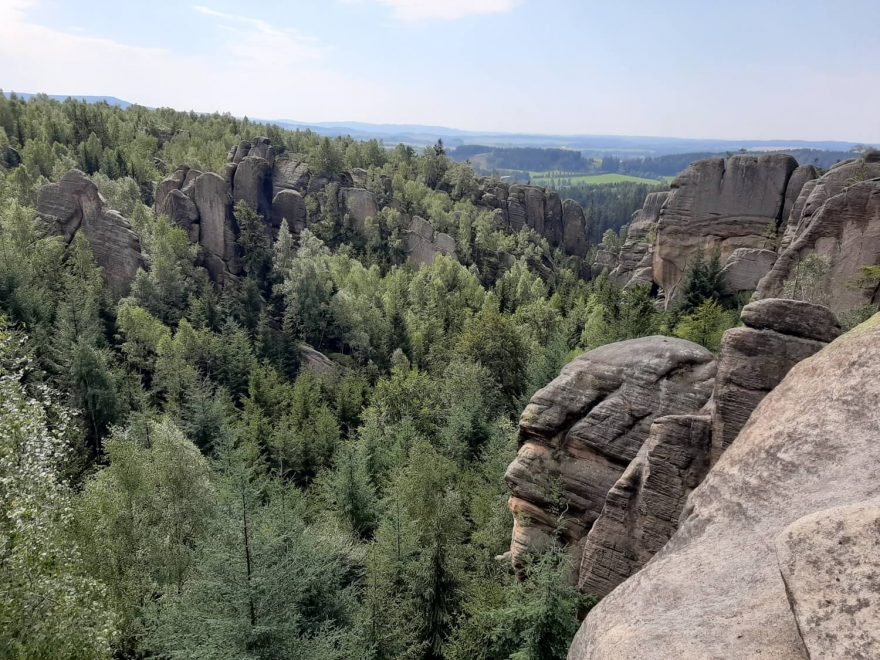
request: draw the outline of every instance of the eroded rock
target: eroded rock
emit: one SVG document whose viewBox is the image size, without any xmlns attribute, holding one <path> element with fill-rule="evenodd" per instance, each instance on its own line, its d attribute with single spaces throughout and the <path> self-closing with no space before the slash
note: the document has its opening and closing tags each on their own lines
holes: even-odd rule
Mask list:
<svg viewBox="0 0 880 660">
<path fill-rule="evenodd" d="M 662 416 L 696 413 L 711 395 L 716 364 L 711 353 L 695 343 L 668 337 L 648 337 L 611 344 L 588 352 L 564 367 L 559 377 L 534 395 L 520 419 L 520 447 L 516 460 L 509 466 L 505 478 L 511 490 L 510 508 L 515 518 L 511 550 L 515 565 L 525 553 L 542 548 L 554 535 L 559 525 L 577 566 L 580 562 L 583 539 L 604 506 L 606 495 L 644 444 L 653 420 Z"/>
<path fill-rule="evenodd" d="M 39 192 L 36 211 L 50 225 L 50 230 L 63 235 L 68 244 L 80 231 L 89 242 L 97 264 L 103 269 L 108 285 L 118 296 L 127 293 L 138 270 L 145 265 L 138 236 L 127 219 L 115 210 L 110 209 L 94 183 L 80 170 L 70 170 L 59 182 L 47 184 Z"/>
<path fill-rule="evenodd" d="M 646 566 L 603 599 L 585 619 L 568 655 L 571 660 L 750 658 L 802 659 L 806 652 L 776 559 L 775 540 L 786 527 L 811 513 L 877 499 L 880 494 L 880 445 L 877 441 L 876 411 L 880 403 L 880 314 L 801 363 L 761 402 L 738 437 L 688 499 L 681 525 L 675 535 Z M 832 620 L 830 630 L 844 639 L 850 635 Z M 826 657 L 848 657 L 834 652 Z"/>
</svg>

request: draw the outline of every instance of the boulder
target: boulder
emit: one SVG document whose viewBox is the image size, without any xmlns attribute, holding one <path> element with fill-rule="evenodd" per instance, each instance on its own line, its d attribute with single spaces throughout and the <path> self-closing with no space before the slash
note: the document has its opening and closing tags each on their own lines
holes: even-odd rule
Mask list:
<svg viewBox="0 0 880 660">
<path fill-rule="evenodd" d="M 80 170 L 70 170 L 59 182 L 47 184 L 38 192 L 37 213 L 48 223 L 50 231 L 63 235 L 68 243 L 80 232 L 88 240 L 97 264 L 102 268 L 109 287 L 117 295 L 125 295 L 129 290 L 137 271 L 145 266 L 139 239 L 128 220 L 115 210 L 110 209 L 94 183 Z"/>
<path fill-rule="evenodd" d="M 344 213 L 348 215 L 353 228 L 358 231 L 362 231 L 367 218 L 376 216 L 379 211 L 374 195 L 370 192 L 360 188 L 343 187 L 339 189 L 339 200 L 340 206 Z"/>
<path fill-rule="evenodd" d="M 353 168 L 350 172 L 351 179 L 354 186 L 363 188 L 366 187 L 368 180 L 368 173 L 366 169 L 360 168 Z"/>
<path fill-rule="evenodd" d="M 307 211 L 303 197 L 299 192 L 291 189 L 281 189 L 274 197 L 272 201 L 270 219 L 273 230 L 277 232 L 283 219 L 287 220 L 291 232 L 298 235 L 307 225 Z"/>
<path fill-rule="evenodd" d="M 509 198 L 507 201 L 507 218 L 510 230 L 514 232 L 519 232 L 523 227 L 527 226 L 527 211 L 524 203 L 516 198 Z"/>
<path fill-rule="evenodd" d="M 584 538 L 604 506 L 606 495 L 646 441 L 653 420 L 662 416 L 696 413 L 707 401 L 711 393 L 716 364 L 711 353 L 699 345 L 680 339 L 655 336 L 615 343 L 589 351 L 565 366 L 558 377 L 534 395 L 520 418 L 520 449 L 504 476 L 512 493 L 509 503 L 514 519 L 511 556 L 515 566 L 528 551 L 538 550 L 553 538 L 561 521 L 561 533 L 578 567 Z"/>
<path fill-rule="evenodd" d="M 826 343 L 832 341 L 840 335 L 841 327 L 835 315 L 826 307 L 802 301 L 783 299 L 766 299 L 750 303 L 742 309 L 741 318 L 745 325 L 752 328 L 773 330 L 779 333 L 810 339 Z"/>
<path fill-rule="evenodd" d="M 738 248 L 763 248 L 772 246 L 776 229 L 782 217 L 788 180 L 798 164 L 791 156 L 774 154 L 760 157 L 741 155 L 699 161 L 693 164 L 671 184 L 672 190 L 666 199 L 657 225 L 657 239 L 653 254 L 654 279 L 666 293 L 667 305 L 674 300 L 690 260 L 698 253 L 708 254 L 718 249 L 723 262 Z"/>
<path fill-rule="evenodd" d="M 852 574 L 840 579 L 854 586 L 845 596 L 846 585 L 822 587 L 829 602 L 820 605 L 827 615 L 802 628 L 800 617 L 815 606 L 806 602 L 811 590 L 789 593 L 777 559 L 777 540 L 791 524 L 817 511 L 875 501 L 880 497 L 880 445 L 877 441 L 876 411 L 880 408 L 880 318 L 879 314 L 791 369 L 783 381 L 758 405 L 744 429 L 688 499 L 678 531 L 644 568 L 612 591 L 586 617 L 570 648 L 569 660 L 750 658 L 803 659 L 811 647 L 824 649 L 813 657 L 877 657 L 876 626 L 854 627 L 874 606 L 877 588 Z M 829 576 L 844 570 L 826 555 L 829 567 L 812 566 L 813 575 L 826 570 L 825 577 L 805 575 L 803 585 L 814 580 L 827 586 Z M 847 517 L 834 534 L 848 528 L 854 530 L 853 544 L 865 548 L 864 523 Z M 847 563 L 863 551 L 829 545 Z M 868 652 L 862 656 L 849 654 L 856 636 L 865 641 Z M 847 601 L 857 590 L 874 592 L 872 599 Z M 819 636 L 827 646 L 815 646 Z M 794 572 L 809 558 L 793 566 Z"/>
<path fill-rule="evenodd" d="M 777 560 L 801 639 L 810 658 L 880 658 L 880 530 L 880 497 L 869 502 L 827 509 L 806 516 L 789 525 L 776 539 Z"/>
<path fill-rule="evenodd" d="M 301 368 L 318 375 L 323 375 L 332 374 L 338 371 L 338 366 L 325 355 L 307 344 L 298 344 L 298 352 Z"/>
<path fill-rule="evenodd" d="M 628 577 L 636 572 L 661 549 L 677 529 L 679 517 L 688 496 L 704 477 L 709 467 L 711 436 L 711 417 L 707 415 L 677 415 L 657 418 L 652 425 L 648 438 L 635 458 L 608 492 L 603 509 L 587 536 L 580 568 L 578 587 L 582 593 L 605 596 Z"/>
<path fill-rule="evenodd" d="M 575 200 L 567 199 L 562 204 L 563 244 L 564 250 L 568 253 L 580 257 L 586 257 L 589 248 L 587 222 L 582 208 Z"/>
<path fill-rule="evenodd" d="M 770 272 L 760 281 L 756 294 L 756 298 L 777 297 L 786 291 L 786 280 L 794 280 L 802 275 L 799 271 L 801 261 L 811 254 L 826 258 L 829 268 L 822 284 L 829 306 L 836 312 L 847 311 L 879 302 L 877 282 L 864 280 L 862 268 L 880 264 L 880 178 L 864 180 L 852 183 L 823 202 L 824 196 L 835 189 L 834 182 L 825 182 L 826 177 L 850 171 L 850 165 L 832 171 L 816 183 L 804 204 L 800 220 L 789 228 L 786 244 Z M 814 206 L 822 201 L 820 208 Z"/>
<path fill-rule="evenodd" d="M 272 190 L 272 168 L 264 158 L 256 156 L 246 156 L 238 164 L 234 174 L 233 185 L 233 203 L 243 201 L 254 210 L 260 213 L 265 218 L 271 218 Z"/>
<path fill-rule="evenodd" d="M 732 252 L 724 266 L 722 273 L 726 284 L 729 291 L 736 294 L 755 291 L 760 281 L 771 269 L 777 257 L 777 253 L 771 250 L 755 248 L 738 248 Z"/>
</svg>

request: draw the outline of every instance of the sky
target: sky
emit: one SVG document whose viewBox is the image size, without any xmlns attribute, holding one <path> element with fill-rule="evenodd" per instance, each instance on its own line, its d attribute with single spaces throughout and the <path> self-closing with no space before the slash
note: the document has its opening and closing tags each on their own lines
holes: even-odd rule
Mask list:
<svg viewBox="0 0 880 660">
<path fill-rule="evenodd" d="M 7 91 L 114 96 L 143 105 L 308 122 L 345 121 L 424 124 L 485 131 L 558 134 L 599 134 L 738 139 L 793 139 L 880 142 L 880 0 L 349 0 L 152 0 L 148 2 L 109 0 L 0 0 L 0 88 Z"/>
</svg>

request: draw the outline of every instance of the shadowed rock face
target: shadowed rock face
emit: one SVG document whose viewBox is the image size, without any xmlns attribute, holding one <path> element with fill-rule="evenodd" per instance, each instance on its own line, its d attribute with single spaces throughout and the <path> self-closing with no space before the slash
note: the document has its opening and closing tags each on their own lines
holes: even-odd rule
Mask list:
<svg viewBox="0 0 880 660">
<path fill-rule="evenodd" d="M 671 192 L 665 202 L 657 227 L 658 238 L 653 257 L 653 274 L 655 282 L 667 293 L 667 301 L 674 299 L 690 259 L 698 252 L 710 253 L 716 249 L 720 251 L 722 263 L 738 248 L 764 248 L 771 244 L 770 229 L 776 229 L 782 217 L 788 182 L 798 163 L 788 155 L 750 156 L 738 155 L 725 159 L 708 159 L 693 164 L 673 182 Z"/>
<path fill-rule="evenodd" d="M 808 650 L 812 657 L 880 657 L 875 627 L 862 621 L 876 621 L 877 588 L 857 572 L 864 566 L 869 570 L 876 557 L 876 508 L 880 499 L 880 445 L 877 441 L 877 411 L 880 407 L 880 314 L 792 368 L 784 380 L 759 404 L 741 433 L 690 496 L 677 533 L 646 566 L 603 599 L 585 619 L 568 655 L 571 660 L 749 658 L 802 659 Z M 834 561 L 827 561 L 828 548 L 834 548 Z M 866 506 L 854 512 L 836 507 Z M 838 547 L 845 535 L 848 546 Z"/>
<path fill-rule="evenodd" d="M 694 413 L 705 404 L 711 393 L 716 366 L 711 352 L 688 341 L 665 337 L 647 337 L 604 346 L 587 353 L 567 365 L 556 379 L 535 394 L 520 418 L 520 449 L 505 478 L 511 490 L 510 507 L 515 517 L 511 553 L 515 566 L 527 551 L 539 549 L 551 539 L 561 519 L 563 539 L 568 543 L 577 567 L 584 537 L 604 507 L 606 495 L 643 446 L 655 417 Z"/>
<path fill-rule="evenodd" d="M 621 248 L 617 266 L 610 275 L 622 287 L 632 282 L 632 286 L 642 285 L 652 286 L 653 282 L 653 254 L 656 241 L 656 231 L 662 208 L 670 193 L 666 191 L 651 193 L 646 197 L 643 207 L 633 214 L 632 221 L 628 227 L 626 240 Z"/>
<path fill-rule="evenodd" d="M 117 212 L 109 208 L 93 182 L 80 170 L 71 170 L 57 183 L 45 185 L 40 191 L 37 206 L 37 213 L 49 223 L 52 231 L 63 235 L 68 243 L 81 231 L 91 246 L 97 264 L 102 267 L 109 286 L 118 296 L 127 293 L 138 270 L 144 266 L 139 239 L 127 219 Z"/>
</svg>

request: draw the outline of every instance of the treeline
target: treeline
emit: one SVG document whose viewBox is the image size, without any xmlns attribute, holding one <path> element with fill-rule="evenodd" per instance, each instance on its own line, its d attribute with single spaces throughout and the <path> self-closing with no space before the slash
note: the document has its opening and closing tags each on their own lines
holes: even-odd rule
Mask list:
<svg viewBox="0 0 880 660">
<path fill-rule="evenodd" d="M 498 170 L 512 170 L 535 171 L 558 170 L 580 172 L 590 171 L 593 167 L 592 161 L 584 158 L 581 152 L 575 150 L 551 148 L 535 148 L 525 147 L 509 148 L 489 147 L 477 145 L 462 145 L 449 152 L 450 157 L 460 163 L 480 155 L 480 165 L 489 173 Z"/>
<path fill-rule="evenodd" d="M 627 182 L 604 184 L 585 184 L 560 188 L 560 194 L 565 198 L 571 198 L 578 202 L 583 208 L 588 221 L 590 244 L 598 244 L 609 229 L 618 234 L 622 228 L 630 223 L 633 213 L 642 207 L 648 193 L 665 189 L 666 186 Z"/>
</svg>

